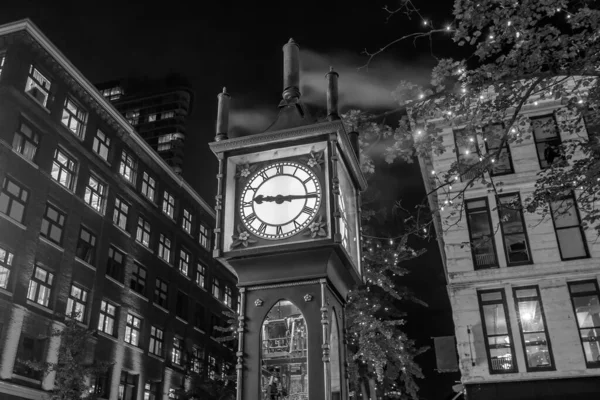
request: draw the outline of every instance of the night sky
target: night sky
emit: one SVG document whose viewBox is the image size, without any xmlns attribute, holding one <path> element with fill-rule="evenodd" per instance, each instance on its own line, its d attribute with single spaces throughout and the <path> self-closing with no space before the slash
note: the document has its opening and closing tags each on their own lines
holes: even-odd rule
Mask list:
<svg viewBox="0 0 600 400">
<path fill-rule="evenodd" d="M 131 76 L 161 77 L 170 72 L 180 73 L 189 79 L 195 93 L 194 108 L 187 124 L 184 178 L 212 205 L 216 188 L 216 160 L 206 144 L 213 140 L 217 101 L 216 96 L 225 85 L 232 96 L 231 136 L 263 132 L 275 118 L 282 89 L 282 47 L 291 36 L 300 45 L 302 61 L 302 99 L 314 109 L 325 105 L 325 74 L 331 64 L 340 74 L 340 103 L 343 109 L 353 107 L 389 110 L 395 106 L 391 93 L 400 80 L 414 80 L 425 84 L 436 61 L 430 52 L 429 41 L 407 42 L 396 46 L 374 60 L 368 69 L 357 70 L 368 61 L 361 53 L 365 48 L 373 50 L 404 34 L 423 30 L 422 20 L 396 16 L 386 23 L 387 14 L 382 8 L 387 4 L 392 10 L 396 4 L 393 0 L 327 1 L 174 1 L 154 2 L 125 0 L 117 1 L 109 0 L 89 2 L 58 0 L 5 0 L 0 15 L 0 25 L 29 17 L 79 70 L 93 83 Z M 430 252 L 414 264 L 414 272 L 407 280 L 430 306 L 426 311 L 415 307 L 409 315 L 409 333 L 423 344 L 431 344 L 430 336 L 453 334 L 444 279 L 436 246 L 429 243 Z M 400 197 L 420 200 L 424 194 L 418 167 L 408 165 L 381 167 L 380 179 L 396 179 L 382 202 L 391 202 Z M 448 385 L 458 376 L 440 375 L 432 371 L 434 356 L 431 350 L 422 360 L 428 380 L 421 382 L 422 399 L 447 399 Z M 441 26 L 450 21 L 452 0 L 417 1 L 423 15 Z M 433 41 L 434 54 L 439 55 L 449 47 L 447 38 Z"/>
</svg>

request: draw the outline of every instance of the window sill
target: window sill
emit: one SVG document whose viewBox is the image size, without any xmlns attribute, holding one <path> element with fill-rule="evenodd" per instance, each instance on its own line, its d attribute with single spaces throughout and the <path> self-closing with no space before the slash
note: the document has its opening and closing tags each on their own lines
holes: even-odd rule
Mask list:
<svg viewBox="0 0 600 400">
<path fill-rule="evenodd" d="M 28 299 L 27 298 L 26 303 L 31 306 L 39 309 L 47 313 L 54 315 L 54 311 L 46 307 L 39 304 Z"/>
<path fill-rule="evenodd" d="M 157 256 L 159 260 L 163 262 L 165 264 L 172 268 L 174 268 L 174 265 L 172 264 L 168 261 L 159 256 Z"/>
<path fill-rule="evenodd" d="M 3 288 L 0 288 L 0 294 L 2 294 L 6 296 L 11 297 L 13 296 L 13 293 Z"/>
<path fill-rule="evenodd" d="M 143 354 L 144 352 L 145 351 L 141 348 L 134 345 L 130 344 L 126 342 L 124 342 L 125 347 L 127 347 L 133 350 Z"/>
<path fill-rule="evenodd" d="M 87 127 L 87 123 L 83 125 L 83 130 L 82 128 L 83 133 L 82 136 L 80 136 L 76 133 L 74 132 L 67 126 L 61 121 L 61 122 L 60 126 L 64 129 L 63 130 L 79 140 L 82 144 L 85 140 L 85 132 L 88 126 Z"/>
<path fill-rule="evenodd" d="M 37 380 L 13 373 L 11 378 L 14 379 L 30 383 L 37 385 L 41 385 L 42 380 Z"/>
<path fill-rule="evenodd" d="M 73 190 L 64 186 L 53 178 L 50 174 L 47 174 L 47 175 L 54 184 L 59 187 L 63 190 L 72 195 L 75 195 L 74 188 Z M 77 177 L 79 176 L 75 176 L 75 179 L 79 178 Z"/>
<path fill-rule="evenodd" d="M 147 251 L 151 254 L 154 255 L 154 251 L 151 248 L 136 240 L 135 239 L 135 243 L 140 247 Z"/>
<path fill-rule="evenodd" d="M 130 238 L 131 236 L 131 234 L 113 222 L 113 226 L 128 237 Z"/>
<path fill-rule="evenodd" d="M 195 330 L 203 334 L 205 334 L 207 333 L 203 330 L 195 326 L 194 325 L 194 330 Z"/>
<path fill-rule="evenodd" d="M 94 208 L 89 204 L 87 203 L 82 199 L 80 200 L 83 200 L 87 207 L 93 211 L 97 214 L 102 217 L 106 216 L 105 215 L 103 211 L 100 211 Z"/>
<path fill-rule="evenodd" d="M 44 242 L 49 245 L 60 251 L 60 252 L 64 252 L 64 248 L 61 247 L 57 244 L 49 240 L 43 236 L 39 236 L 40 241 Z"/>
<path fill-rule="evenodd" d="M 51 111 L 42 104 L 34 97 L 28 92 L 24 91 L 25 94 L 33 100 L 35 104 L 36 104 L 47 113 L 51 115 Z"/>
<path fill-rule="evenodd" d="M 187 325 L 188 323 L 189 325 L 189 322 L 185 320 L 178 316 L 176 316 L 176 320 L 177 320 Z"/>
<path fill-rule="evenodd" d="M 13 224 L 21 229 L 25 230 L 27 229 L 26 226 L 10 217 L 5 214 L 1 213 L 0 212 L 0 217 Z"/>
<path fill-rule="evenodd" d="M 192 279 L 192 278 L 187 275 L 188 274 L 183 273 L 183 271 L 179 270 L 179 274 L 183 277 L 189 281 L 193 280 Z"/>
<path fill-rule="evenodd" d="M 77 257 L 75 257 L 75 261 L 90 269 L 94 271 L 96 271 L 96 268 L 92 265 L 81 259 Z"/>
<path fill-rule="evenodd" d="M 162 357 L 149 352 L 148 351 L 148 356 L 157 360 L 162 361 L 160 362 L 165 362 L 165 358 Z"/>
<path fill-rule="evenodd" d="M 176 222 L 174 216 L 172 216 L 167 213 L 163 211 L 162 210 L 162 214 L 166 217 L 171 221 L 174 223 Z"/>
<path fill-rule="evenodd" d="M 16 151 L 11 147 L 12 152 L 30 165 L 35 169 L 39 169 L 39 166 L 36 164 L 31 160 L 27 158 L 23 155 L 20 153 Z"/>
<path fill-rule="evenodd" d="M 129 292 L 143 300 L 145 300 L 147 303 L 149 300 L 149 299 L 143 295 L 130 288 L 129 287 Z"/>
<path fill-rule="evenodd" d="M 132 181 L 123 176 L 121 173 L 117 172 L 121 179 L 128 184 L 137 191 L 136 185 L 135 181 Z"/>
<path fill-rule="evenodd" d="M 98 336 L 100 336 L 110 340 L 116 343 L 118 343 L 118 339 L 113 336 L 103 332 L 99 330 L 97 332 Z"/>
<path fill-rule="evenodd" d="M 114 278 L 108 275 L 105 275 L 105 276 L 108 280 L 121 287 L 122 288 L 126 287 L 124 285 L 124 284 L 118 281 Z"/>
<path fill-rule="evenodd" d="M 168 314 L 169 312 L 169 311 L 161 306 L 154 302 L 152 304 L 159 309 Z"/>
</svg>

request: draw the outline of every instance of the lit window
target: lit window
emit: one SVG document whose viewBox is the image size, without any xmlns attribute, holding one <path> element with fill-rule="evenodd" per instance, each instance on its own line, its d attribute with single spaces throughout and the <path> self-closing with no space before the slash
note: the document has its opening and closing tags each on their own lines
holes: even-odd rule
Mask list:
<svg viewBox="0 0 600 400">
<path fill-rule="evenodd" d="M 109 372 L 107 371 L 105 372 L 101 372 L 96 374 L 94 382 L 90 389 L 91 394 L 97 396 L 91 398 L 109 398 L 110 386 L 109 376 Z"/>
<path fill-rule="evenodd" d="M 151 201 L 154 202 L 155 197 L 156 183 L 154 179 L 145 172 L 144 171 L 143 175 L 141 191 L 143 195 Z"/>
<path fill-rule="evenodd" d="M 130 286 L 129 284 L 130 289 L 142 295 L 145 295 L 146 280 L 147 272 L 145 268 L 137 263 L 134 263 L 130 280 Z"/>
<path fill-rule="evenodd" d="M 30 161 L 34 161 L 37 150 L 39 146 L 39 136 L 29 125 L 24 122 L 21 122 L 18 131 L 14 135 L 13 140 L 12 147 L 14 151 L 20 154 L 25 158 Z"/>
<path fill-rule="evenodd" d="M 182 347 L 183 347 L 181 338 L 174 337 L 173 339 L 172 360 L 171 358 L 172 363 L 177 365 L 181 365 Z"/>
<path fill-rule="evenodd" d="M 564 160 L 560 149 L 561 141 L 556 122 L 553 115 L 547 115 L 549 116 L 534 117 L 530 118 L 532 129 L 538 157 L 541 169 L 544 169 L 555 163 Z"/>
<path fill-rule="evenodd" d="M 159 394 L 160 382 L 157 382 L 147 381 L 144 386 L 144 393 L 143 400 L 157 400 L 162 398 Z"/>
<path fill-rule="evenodd" d="M 202 288 L 205 288 L 206 270 L 205 266 L 198 262 L 196 265 L 196 276 L 195 281 L 198 286 Z"/>
<path fill-rule="evenodd" d="M 175 117 L 174 116 L 174 112 L 172 111 L 168 111 L 170 112 L 163 112 L 161 116 L 161 119 L 166 119 Z"/>
<path fill-rule="evenodd" d="M 51 174 L 52 178 L 60 184 L 70 190 L 74 190 L 77 168 L 77 161 L 67 153 L 58 148 L 55 151 Z"/>
<path fill-rule="evenodd" d="M 191 361 L 191 365 L 192 371 L 198 374 L 202 374 L 202 367 L 203 363 L 204 353 L 203 349 L 197 346 L 192 347 Z"/>
<path fill-rule="evenodd" d="M 577 325 L 579 329 L 579 334 L 582 345 L 587 367 L 590 368 L 596 368 L 600 367 L 600 293 L 596 280 L 590 280 L 590 281 L 569 282 L 569 289 L 573 306 L 577 321 Z"/>
<path fill-rule="evenodd" d="M 66 315 L 72 317 L 78 321 L 83 322 L 85 317 L 85 314 L 87 303 L 88 292 L 74 285 L 71 285 L 71 289 L 69 295 L 67 303 Z"/>
<path fill-rule="evenodd" d="M 461 177 L 461 181 L 467 181 L 474 178 L 478 175 L 477 168 L 473 167 L 478 163 L 479 157 L 479 149 L 475 132 L 469 131 L 465 129 L 454 130 L 454 135 L 457 155 L 458 163 L 458 167 Z"/>
<path fill-rule="evenodd" d="M 158 114 L 151 114 L 149 115 L 148 116 L 148 122 L 152 122 L 156 121 L 157 115 Z"/>
<path fill-rule="evenodd" d="M 174 210 L 175 200 L 173 196 L 168 192 L 165 190 L 164 192 L 162 208 L 163 213 L 167 214 L 170 218 L 174 218 Z"/>
<path fill-rule="evenodd" d="M 63 231 L 65 226 L 65 222 L 66 218 L 65 214 L 51 204 L 47 203 L 45 213 L 43 217 L 40 231 L 40 235 L 53 242 L 60 245 L 62 241 Z"/>
<path fill-rule="evenodd" d="M 50 298 L 54 275 L 51 273 L 38 266 L 35 266 L 33 275 L 29 283 L 27 295 L 27 299 L 43 306 L 48 307 Z"/>
<path fill-rule="evenodd" d="M 141 323 L 141 319 L 131 314 L 127 314 L 125 334 L 124 340 L 125 342 L 134 346 L 139 346 L 140 340 Z"/>
<path fill-rule="evenodd" d="M 476 269 L 488 268 L 498 266 L 493 232 L 487 199 L 483 198 L 465 201 L 465 205 L 470 238 L 470 245 L 473 258 Z"/>
<path fill-rule="evenodd" d="M 152 325 L 150 333 L 150 341 L 149 352 L 159 357 L 163 357 L 162 356 L 164 341 L 164 331 Z"/>
<path fill-rule="evenodd" d="M 76 257 L 85 262 L 91 265 L 95 264 L 94 263 L 96 246 L 96 236 L 87 229 L 81 225 L 80 233 L 77 245 L 76 252 Z"/>
<path fill-rule="evenodd" d="M 514 355 L 513 340 L 511 334 L 510 322 L 508 318 L 507 308 L 503 290 L 491 290 L 487 291 L 478 292 L 479 302 L 486 348 L 488 356 L 489 368 L 491 374 L 511 373 L 517 372 L 517 367 Z"/>
<path fill-rule="evenodd" d="M 116 196 L 115 201 L 115 205 L 113 213 L 113 223 L 125 231 L 127 227 L 128 214 L 129 210 L 129 205 L 120 198 Z"/>
<path fill-rule="evenodd" d="M 162 234 L 160 234 L 158 250 L 158 256 L 168 263 L 170 263 L 171 249 L 171 240 Z"/>
<path fill-rule="evenodd" d="M 230 309 L 232 306 L 232 289 L 231 287 L 226 285 L 224 288 L 223 299 L 223 303 L 229 307 Z"/>
<path fill-rule="evenodd" d="M 508 266 L 521 265 L 531 263 L 531 255 L 522 211 L 522 207 L 519 193 L 502 195 L 498 197 L 498 208 L 505 251 Z"/>
<path fill-rule="evenodd" d="M 154 303 L 164 308 L 168 307 L 167 301 L 168 297 L 168 283 L 163 280 L 159 278 L 156 278 L 156 282 L 154 296 Z"/>
<path fill-rule="evenodd" d="M 187 321 L 188 317 L 188 310 L 189 296 L 185 293 L 178 291 L 176 301 L 176 313 L 177 317 L 178 317 L 186 321 Z"/>
<path fill-rule="evenodd" d="M 551 202 L 550 207 L 561 257 L 562 260 L 569 260 L 589 257 L 587 245 L 574 195 L 575 194 L 571 193 L 565 197 Z"/>
<path fill-rule="evenodd" d="M 0 248 L 0 288 L 7 289 L 14 256 L 14 254 L 8 251 L 1 247 Z"/>
<path fill-rule="evenodd" d="M 200 245 L 206 249 L 206 250 L 210 250 L 210 238 L 211 232 L 209 228 L 205 225 L 202 223 L 200 223 L 199 228 L 199 233 L 198 238 Z"/>
<path fill-rule="evenodd" d="M 212 293 L 215 298 L 219 300 L 221 299 L 221 286 L 219 279 L 215 277 L 213 277 Z"/>
<path fill-rule="evenodd" d="M 172 388 L 170 388 L 168 394 L 168 399 L 173 400 L 179 400 L 180 398 L 180 397 L 176 389 Z"/>
<path fill-rule="evenodd" d="M 109 335 L 114 335 L 115 322 L 116 314 L 116 307 L 107 302 L 102 299 L 100 309 L 98 325 L 98 330 Z"/>
<path fill-rule="evenodd" d="M 139 122 L 140 113 L 139 110 L 136 110 L 132 111 L 127 111 L 125 117 L 126 115 L 126 118 L 131 125 L 137 125 Z"/>
<path fill-rule="evenodd" d="M 84 201 L 89 205 L 95 210 L 101 213 L 104 213 L 105 204 L 107 188 L 107 185 L 92 175 L 90 175 L 88 183 L 85 188 Z"/>
<path fill-rule="evenodd" d="M 5 55 L 3 54 L 1 54 L 0 57 L 0 76 L 1 78 L 3 68 L 4 66 L 5 59 Z"/>
<path fill-rule="evenodd" d="M 149 247 L 150 243 L 150 239 L 151 229 L 150 223 L 141 216 L 138 218 L 138 222 L 136 234 L 136 241 L 144 246 Z"/>
<path fill-rule="evenodd" d="M 97 130 L 96 135 L 94 138 L 93 147 L 93 151 L 99 156 L 106 161 L 108 161 L 108 157 L 110 146 L 110 138 L 100 130 Z"/>
<path fill-rule="evenodd" d="M 82 139 L 84 138 L 86 122 L 87 122 L 87 112 L 83 110 L 83 108 L 77 104 L 71 99 L 67 97 L 64 106 L 61 120 L 64 125 L 73 133 L 79 138 Z"/>
<path fill-rule="evenodd" d="M 490 176 L 497 176 L 514 173 L 511 156 L 510 149 L 507 141 L 506 140 L 500 151 L 500 145 L 502 142 L 502 138 L 505 132 L 505 128 L 503 124 L 493 124 L 483 127 L 483 133 L 485 140 L 486 153 L 493 157 L 490 159 L 491 167 Z"/>
<path fill-rule="evenodd" d="M 241 295 L 238 293 L 236 305 L 236 310 L 238 314 L 241 314 Z"/>
<path fill-rule="evenodd" d="M 191 257 L 189 253 L 183 249 L 180 249 L 179 265 L 179 269 L 182 274 L 186 276 L 188 275 L 190 260 Z"/>
<path fill-rule="evenodd" d="M 124 270 L 124 254 L 111 245 L 109 248 L 107 264 L 106 271 L 106 275 L 120 282 L 124 281 L 123 280 Z"/>
<path fill-rule="evenodd" d="M 135 160 L 132 155 L 127 152 L 128 151 L 123 150 L 122 153 L 121 160 L 119 168 L 119 172 L 121 176 L 131 183 L 135 183 L 135 178 L 136 174 L 137 164 Z"/>
<path fill-rule="evenodd" d="M 126 371 L 121 371 L 120 382 L 118 388 L 118 393 L 117 400 L 137 400 L 137 388 L 139 375 L 135 375 L 130 373 Z"/>
<path fill-rule="evenodd" d="M 3 183 L 2 192 L 0 192 L 0 212 L 6 215 L 17 222 L 23 222 L 24 213 L 28 198 L 28 191 L 20 186 L 15 182 L 7 177 L 6 176 Z"/>
<path fill-rule="evenodd" d="M 208 356 L 208 361 L 209 377 L 212 381 L 216 378 L 217 370 L 217 365 L 216 358 L 211 355 Z"/>
<path fill-rule="evenodd" d="M 46 107 L 50 89 L 52 83 L 44 75 L 40 73 L 38 69 L 31 65 L 29 71 L 25 89 L 25 92 L 32 96 L 38 103 L 44 107 Z"/>
<path fill-rule="evenodd" d="M 182 228 L 189 234 L 191 234 L 192 224 L 192 216 L 190 212 L 186 209 L 183 210 Z"/>
</svg>

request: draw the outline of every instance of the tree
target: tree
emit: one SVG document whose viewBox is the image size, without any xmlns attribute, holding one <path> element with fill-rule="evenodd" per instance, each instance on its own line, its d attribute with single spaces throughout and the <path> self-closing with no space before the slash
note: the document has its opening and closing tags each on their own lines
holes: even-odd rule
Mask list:
<svg viewBox="0 0 600 400">
<path fill-rule="evenodd" d="M 79 324 L 76 318 L 79 313 L 74 313 L 70 318 L 65 318 L 64 327 L 52 331 L 49 336 L 60 338 L 60 345 L 58 351 L 58 359 L 56 363 L 32 361 L 20 361 L 33 370 L 40 371 L 46 375 L 54 371 L 55 375 L 54 389 L 49 392 L 49 400 L 74 400 L 84 398 L 92 400 L 96 398 L 93 388 L 89 384 L 96 376 L 106 373 L 112 363 L 100 361 L 90 361 L 90 344 L 93 339 L 93 332 Z"/>
</svg>

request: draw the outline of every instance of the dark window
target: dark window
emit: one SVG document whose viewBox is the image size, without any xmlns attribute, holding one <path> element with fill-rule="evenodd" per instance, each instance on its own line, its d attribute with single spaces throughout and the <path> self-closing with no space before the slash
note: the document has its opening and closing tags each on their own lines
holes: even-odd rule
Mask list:
<svg viewBox="0 0 600 400">
<path fill-rule="evenodd" d="M 123 230 L 127 230 L 127 224 L 129 208 L 130 208 L 129 204 L 124 201 L 121 198 L 117 197 L 115 199 L 115 205 L 113 215 L 113 223 Z"/>
<path fill-rule="evenodd" d="M 498 208 L 505 251 L 508 266 L 528 264 L 532 262 L 522 209 L 520 197 L 518 193 L 502 195 L 498 197 Z"/>
<path fill-rule="evenodd" d="M 597 282 L 594 280 L 587 281 L 573 282 L 569 283 L 569 288 L 579 331 L 579 334 L 582 345 L 587 367 L 590 368 L 600 368 L 600 293 Z"/>
<path fill-rule="evenodd" d="M 191 234 L 192 228 L 192 215 L 188 210 L 185 209 L 183 210 L 182 227 L 186 233 Z"/>
<path fill-rule="evenodd" d="M 151 228 L 150 224 L 144 217 L 140 216 L 138 219 L 138 223 L 136 233 L 136 241 L 147 247 L 150 245 L 150 240 Z"/>
<path fill-rule="evenodd" d="M 154 303 L 166 309 L 168 308 L 168 302 L 167 304 L 168 294 L 168 284 L 160 278 L 156 278 L 156 284 L 154 294 Z"/>
<path fill-rule="evenodd" d="M 106 275 L 120 282 L 124 281 L 123 280 L 124 270 L 124 254 L 112 246 L 109 249 L 108 259 L 107 262 Z"/>
<path fill-rule="evenodd" d="M 179 290 L 177 294 L 176 305 L 176 315 L 180 318 L 187 321 L 188 317 L 188 307 L 189 299 L 187 294 L 180 291 Z"/>
<path fill-rule="evenodd" d="M 205 288 L 206 278 L 206 267 L 199 262 L 197 262 L 196 265 L 196 276 L 195 281 L 198 286 L 202 288 Z"/>
<path fill-rule="evenodd" d="M 15 182 L 7 177 L 6 177 L 3 183 L 2 191 L 0 194 L 0 212 L 4 214 L 18 222 L 23 222 L 24 213 L 28 198 L 28 191 L 20 186 Z"/>
<path fill-rule="evenodd" d="M 89 205 L 95 210 L 101 213 L 104 213 L 106 199 L 107 189 L 107 185 L 92 175 L 90 175 L 88 183 L 85 188 L 84 201 Z"/>
<path fill-rule="evenodd" d="M 225 334 L 216 328 L 218 327 L 223 327 L 223 323 L 221 319 L 217 316 L 213 314 L 211 314 L 211 318 L 209 330 L 210 334 L 210 336 L 214 338 L 218 338 L 224 335 Z"/>
<path fill-rule="evenodd" d="M 137 162 L 132 155 L 127 152 L 128 151 L 123 150 L 121 160 L 119 167 L 119 172 L 122 177 L 131 183 L 135 183 L 136 172 L 137 168 Z"/>
<path fill-rule="evenodd" d="M 472 167 L 478 163 L 480 155 L 475 132 L 470 131 L 464 128 L 465 129 L 458 129 L 454 130 L 455 147 L 457 152 L 458 168 L 461 177 L 461 181 L 467 181 L 476 177 L 477 175 L 477 168 Z"/>
<path fill-rule="evenodd" d="M 167 191 L 165 189 L 164 193 L 162 207 L 163 212 L 171 218 L 174 218 L 174 210 L 175 200 L 173 196 Z"/>
<path fill-rule="evenodd" d="M 527 371 L 550 370 L 555 369 L 549 337 L 539 289 L 537 286 L 514 288 L 514 294 L 520 331 L 526 360 Z"/>
<path fill-rule="evenodd" d="M 125 335 L 124 340 L 125 342 L 134 346 L 140 346 L 141 319 L 131 314 L 127 314 Z"/>
<path fill-rule="evenodd" d="M 199 233 L 198 237 L 200 245 L 206 249 L 206 250 L 210 250 L 210 242 L 211 230 L 205 225 L 201 223 L 199 226 Z"/>
<path fill-rule="evenodd" d="M 94 394 L 99 398 L 108 399 L 110 395 L 110 375 L 108 371 L 103 373 L 99 373 L 96 375 L 94 385 L 92 385 L 92 393 Z"/>
<path fill-rule="evenodd" d="M 497 267 L 497 260 L 492 225 L 489 210 L 487 198 L 480 198 L 482 199 L 466 200 L 465 205 L 470 237 L 470 243 L 475 269 L 480 269 L 484 268 Z"/>
<path fill-rule="evenodd" d="M 98 129 L 94 138 L 93 147 L 93 151 L 106 161 L 108 161 L 108 158 L 110 146 L 110 138 L 100 130 Z"/>
<path fill-rule="evenodd" d="M 39 146 L 39 136 L 29 125 L 22 121 L 20 124 L 19 130 L 14 134 L 12 146 L 13 150 L 21 155 L 28 160 L 35 161 L 35 157 L 37 150 Z"/>
<path fill-rule="evenodd" d="M 79 321 L 82 322 L 84 321 L 86 314 L 87 303 L 88 295 L 88 291 L 72 284 L 68 299 L 67 304 L 66 314 Z"/>
<path fill-rule="evenodd" d="M 150 341 L 149 352 L 157 356 L 162 357 L 163 352 L 164 340 L 164 331 L 152 325 L 150 333 Z"/>
<path fill-rule="evenodd" d="M 147 172 L 144 172 L 143 175 L 141 191 L 143 195 L 153 202 L 154 202 L 155 197 L 156 185 L 155 179 L 150 176 Z"/>
<path fill-rule="evenodd" d="M 99 315 L 98 330 L 105 333 L 109 335 L 114 335 L 115 329 L 116 307 L 106 301 L 102 300 Z"/>
<path fill-rule="evenodd" d="M 517 367 L 514 355 L 513 339 L 511 335 L 510 322 L 508 318 L 507 308 L 503 290 L 498 290 L 482 291 L 478 293 L 479 302 L 486 348 L 489 364 L 490 374 L 512 373 L 517 372 Z"/>
<path fill-rule="evenodd" d="M 204 308 L 201 304 L 197 302 L 195 307 L 194 324 L 195 327 L 203 331 L 204 331 L 205 317 L 205 312 Z"/>
<path fill-rule="evenodd" d="M 158 256 L 168 263 L 170 263 L 171 251 L 171 240 L 164 235 L 160 234 L 158 250 Z"/>
<path fill-rule="evenodd" d="M 77 166 L 78 164 L 75 158 L 70 155 L 59 148 L 57 148 L 55 152 L 52 166 L 51 175 L 53 179 L 66 188 L 72 191 L 74 190 L 77 172 Z"/>
<path fill-rule="evenodd" d="M 118 388 L 118 393 L 117 400 L 137 400 L 137 388 L 138 380 L 139 376 L 131 374 L 126 371 L 122 371 Z"/>
<path fill-rule="evenodd" d="M 1 247 L 0 248 L 0 288 L 7 289 L 13 262 L 14 254 Z"/>
<path fill-rule="evenodd" d="M 221 285 L 220 281 L 217 277 L 213 277 L 212 293 L 213 295 L 216 299 L 221 300 Z"/>
<path fill-rule="evenodd" d="M 145 268 L 137 263 L 133 263 L 133 268 L 131 277 L 130 282 L 130 288 L 141 295 L 145 295 L 146 280 L 147 272 Z"/>
<path fill-rule="evenodd" d="M 157 382 L 147 381 L 144 386 L 144 395 L 143 400 L 157 400 L 162 399 L 162 397 L 159 392 L 160 388 L 160 382 Z"/>
<path fill-rule="evenodd" d="M 91 265 L 94 265 L 96 246 L 96 236 L 84 227 L 82 226 L 80 230 L 80 233 L 77 245 L 76 253 L 76 257 L 82 260 Z"/>
<path fill-rule="evenodd" d="M 561 141 L 555 119 L 553 115 L 546 115 L 548 116 L 534 117 L 530 118 L 531 124 L 538 157 L 541 169 L 544 169 L 557 162 L 563 160 L 560 149 Z"/>
<path fill-rule="evenodd" d="M 66 97 L 61 120 L 64 126 L 65 126 L 74 134 L 79 138 L 83 139 L 85 134 L 85 130 L 88 114 L 83 108 L 68 97 Z"/>
<path fill-rule="evenodd" d="M 60 245 L 62 241 L 63 232 L 66 218 L 65 214 L 52 205 L 47 202 L 45 213 L 43 217 L 40 231 L 40 235 L 55 243 Z"/>
<path fill-rule="evenodd" d="M 190 253 L 189 253 L 183 249 L 180 249 L 179 265 L 179 269 L 182 274 L 186 276 L 188 276 L 189 271 L 190 257 L 191 259 Z"/>
<path fill-rule="evenodd" d="M 510 149 L 507 141 L 505 141 L 501 149 L 502 138 L 505 132 L 505 128 L 503 124 L 492 124 L 484 127 L 483 132 L 485 142 L 486 152 L 492 157 L 490 160 L 492 167 L 490 173 L 491 176 L 499 176 L 514 173 Z"/>
<path fill-rule="evenodd" d="M 131 125 L 138 125 L 139 123 L 140 111 L 138 110 L 134 110 L 130 111 L 127 111 L 125 116 Z"/>
<path fill-rule="evenodd" d="M 176 337 L 174 337 L 173 340 L 172 356 L 171 359 L 172 363 L 176 365 L 181 365 L 182 363 L 183 339 Z"/>
<path fill-rule="evenodd" d="M 47 101 L 49 97 L 49 93 L 51 85 L 50 80 L 43 75 L 39 70 L 32 65 L 30 65 L 28 76 L 26 83 L 25 92 L 32 96 L 38 103 L 44 107 L 48 106 L 47 105 Z"/>
<path fill-rule="evenodd" d="M 579 213 L 574 195 L 572 191 L 568 196 L 550 203 L 550 207 L 561 257 L 562 260 L 569 260 L 589 257 L 588 249 L 580 219 Z"/>
<path fill-rule="evenodd" d="M 27 295 L 27 299 L 43 306 L 48 307 L 52 289 L 54 275 L 39 266 L 35 266 L 33 275 L 30 280 Z"/>
<path fill-rule="evenodd" d="M 25 361 L 30 361 L 39 362 L 44 361 L 46 350 L 46 339 L 32 336 L 22 332 L 17 351 L 13 372 L 17 375 L 37 380 L 41 380 L 43 375 L 43 371 L 37 371 L 29 367 L 25 363 Z"/>
</svg>

